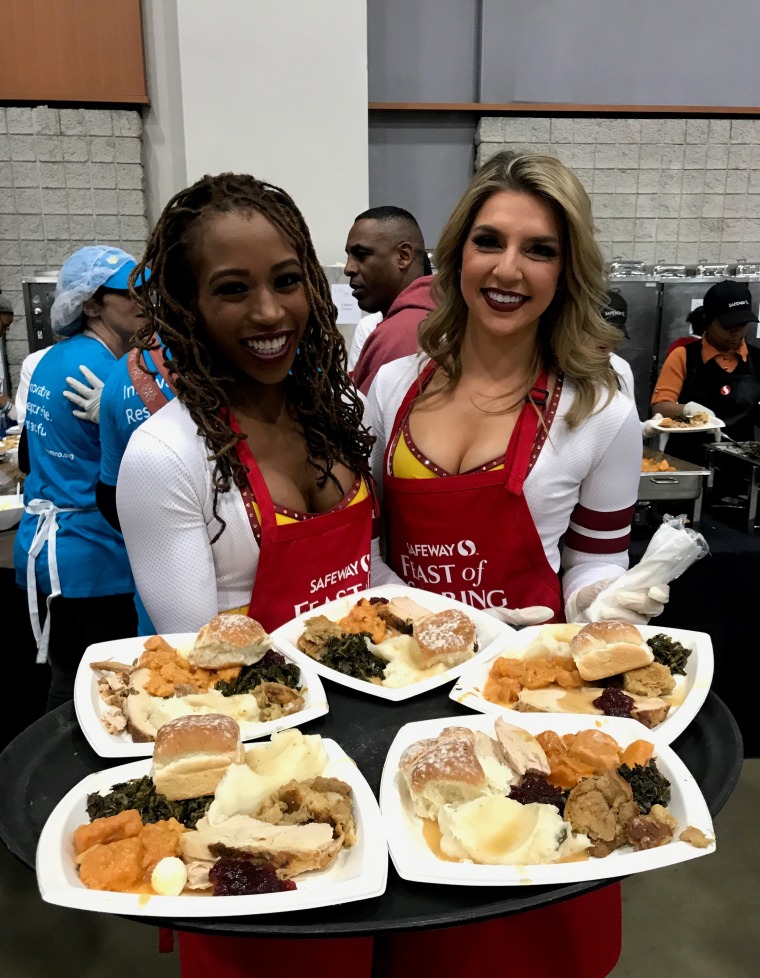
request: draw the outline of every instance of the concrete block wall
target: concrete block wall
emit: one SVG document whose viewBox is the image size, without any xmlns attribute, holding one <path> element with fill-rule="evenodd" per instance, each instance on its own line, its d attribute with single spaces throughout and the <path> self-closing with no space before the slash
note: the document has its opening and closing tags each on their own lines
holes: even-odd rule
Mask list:
<svg viewBox="0 0 760 978">
<path fill-rule="evenodd" d="M 142 119 L 139 110 L 81 109 L 38 107 L 0 107 L 0 290 L 13 301 L 16 317 L 6 340 L 14 390 L 17 383 L 20 364 L 29 349 L 21 288 L 21 278 L 46 270 L 57 269 L 69 254 L 84 245 L 105 244 L 118 246 L 139 257 L 148 236 L 142 158 Z"/>
<path fill-rule="evenodd" d="M 598 239 L 607 260 L 617 256 L 654 263 L 658 261 L 694 264 L 703 259 L 725 262 L 760 261 L 760 120 L 596 118 L 490 117 L 481 119 L 477 133 L 477 163 L 483 162 L 500 149 L 541 151 L 558 157 L 578 175 L 591 197 Z"/>
</svg>

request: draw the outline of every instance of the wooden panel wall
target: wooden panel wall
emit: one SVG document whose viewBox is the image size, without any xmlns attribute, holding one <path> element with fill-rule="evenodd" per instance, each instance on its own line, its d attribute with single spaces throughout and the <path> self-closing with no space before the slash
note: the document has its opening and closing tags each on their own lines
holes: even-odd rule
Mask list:
<svg viewBox="0 0 760 978">
<path fill-rule="evenodd" d="M 0 0 L 2 11 L 0 18 L 2 53 L 0 57 L 0 102 L 45 102 L 148 104 L 143 47 L 140 0 Z"/>
</svg>

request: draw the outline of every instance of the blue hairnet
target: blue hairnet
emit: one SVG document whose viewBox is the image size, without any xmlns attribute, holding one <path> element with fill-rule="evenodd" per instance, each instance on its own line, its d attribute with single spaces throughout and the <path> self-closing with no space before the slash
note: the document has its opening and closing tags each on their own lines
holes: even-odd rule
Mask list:
<svg viewBox="0 0 760 978">
<path fill-rule="evenodd" d="M 51 310 L 51 327 L 58 336 L 70 336 L 83 329 L 82 306 L 102 286 L 106 286 L 113 277 L 119 282 L 118 287 L 123 288 L 124 274 L 118 274 L 128 265 L 134 267 L 136 262 L 133 256 L 116 247 L 98 246 L 88 246 L 76 251 L 64 262 L 58 277 L 54 301 Z"/>
</svg>

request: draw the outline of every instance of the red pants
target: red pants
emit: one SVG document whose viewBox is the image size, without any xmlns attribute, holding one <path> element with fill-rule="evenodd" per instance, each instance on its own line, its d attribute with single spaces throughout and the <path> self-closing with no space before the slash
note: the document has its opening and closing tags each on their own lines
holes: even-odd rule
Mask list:
<svg viewBox="0 0 760 978">
<path fill-rule="evenodd" d="M 480 978 L 497 964 L 500 978 L 602 978 L 614 968 L 620 954 L 622 935 L 621 895 L 619 883 L 563 903 L 501 919 L 441 930 L 406 933 L 371 938 L 291 939 L 219 937 L 179 932 L 182 978 L 270 978 L 274 975 L 302 973 L 312 978 L 370 978 L 374 967 L 374 978 L 399 978 L 420 970 L 437 978 Z"/>
</svg>

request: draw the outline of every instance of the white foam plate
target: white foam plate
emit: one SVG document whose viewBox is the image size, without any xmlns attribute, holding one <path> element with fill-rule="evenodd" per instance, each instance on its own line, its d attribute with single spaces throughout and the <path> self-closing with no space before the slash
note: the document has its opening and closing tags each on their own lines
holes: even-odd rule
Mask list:
<svg viewBox="0 0 760 978">
<path fill-rule="evenodd" d="M 713 647 L 709 633 L 649 625 L 637 627 L 645 641 L 659 634 L 664 634 L 693 650 L 686 663 L 684 676 L 674 675 L 676 686 L 668 698 L 674 704 L 665 720 L 651 731 L 663 743 L 670 744 L 683 732 L 702 707 L 711 685 L 714 669 Z M 514 717 L 523 715 L 511 708 L 502 706 L 485 699 L 482 694 L 493 663 L 499 656 L 521 658 L 527 648 L 540 634 L 543 625 L 527 627 L 515 634 L 509 644 L 497 654 L 477 663 L 467 664 L 450 693 L 450 698 L 465 706 L 483 713 L 502 716 L 510 722 L 515 722 Z M 596 715 L 588 713 L 588 720 L 598 719 Z M 563 714 L 551 714 L 552 718 Z"/>
<path fill-rule="evenodd" d="M 305 669 L 308 665 L 324 678 L 378 698 L 396 702 L 420 695 L 445 684 L 458 676 L 463 669 L 485 658 L 491 658 L 516 634 L 516 630 L 487 613 L 458 601 L 430 592 L 402 585 L 393 584 L 370 589 L 347 596 L 314 608 L 286 623 L 271 633 L 273 644 Z M 440 674 L 399 688 L 390 688 L 345 675 L 316 661 L 298 649 L 296 643 L 303 631 L 307 619 L 321 615 L 336 621 L 346 616 L 354 605 L 362 598 L 383 597 L 389 600 L 403 596 L 414 600 L 433 613 L 449 609 L 459 609 L 475 623 L 479 650 L 471 659 Z"/>
<path fill-rule="evenodd" d="M 388 861 L 385 833 L 377 801 L 359 769 L 334 740 L 324 738 L 323 743 L 330 758 L 324 776 L 340 778 L 352 786 L 358 842 L 351 848 L 342 850 L 328 869 L 295 878 L 297 890 L 246 896 L 185 895 L 176 897 L 112 892 L 88 889 L 81 882 L 74 863 L 73 832 L 79 825 L 89 822 L 86 810 L 87 795 L 97 791 L 107 793 L 113 785 L 150 774 L 151 760 L 145 759 L 90 775 L 69 791 L 54 809 L 44 826 L 37 848 L 36 871 L 40 894 L 46 902 L 71 908 L 131 916 L 179 918 L 225 917 L 304 910 L 341 904 L 381 896 L 386 889 Z"/>
<path fill-rule="evenodd" d="M 494 717 L 481 715 L 461 718 L 447 717 L 407 724 L 400 729 L 388 752 L 381 781 L 380 805 L 392 861 L 399 875 L 405 880 L 452 885 L 534 885 L 565 884 L 621 877 L 686 861 L 715 851 L 715 843 L 704 849 L 698 849 L 685 842 L 675 841 L 654 849 L 638 852 L 628 847 L 618 850 L 603 858 L 555 864 L 501 866 L 439 860 L 423 839 L 423 821 L 414 814 L 408 792 L 398 771 L 399 760 L 406 747 L 423 738 L 435 737 L 447 726 L 458 725 L 493 735 Z M 713 839 L 713 826 L 707 805 L 693 777 L 678 756 L 651 731 L 636 721 L 622 718 L 514 713 L 508 721 L 535 734 L 548 730 L 563 734 L 593 728 L 606 732 L 623 747 L 640 738 L 655 744 L 655 757 L 659 770 L 671 783 L 671 799 L 668 809 L 678 823 L 677 834 L 688 826 L 695 826 Z"/>
<path fill-rule="evenodd" d="M 726 423 L 719 419 L 715 418 L 702 425 L 685 427 L 686 428 L 662 426 L 659 422 L 650 421 L 651 427 L 656 430 L 664 434 L 685 434 L 712 431 L 724 428 Z"/>
<path fill-rule="evenodd" d="M 82 731 L 93 750 L 102 757 L 142 757 L 153 754 L 154 742 L 136 743 L 126 731 L 115 734 L 108 733 L 101 719 L 107 707 L 99 695 L 97 684 L 98 675 L 90 666 L 91 662 L 110 660 L 121 663 L 131 664 L 143 653 L 146 639 L 145 636 L 94 644 L 87 648 L 80 662 L 75 679 L 74 694 L 75 712 Z M 306 663 L 297 662 L 302 673 L 302 682 L 306 689 L 304 696 L 304 709 L 299 712 L 266 722 L 240 723 L 241 740 L 248 741 L 271 735 L 274 731 L 298 726 L 327 713 L 329 709 L 323 685 L 307 656 Z M 194 643 L 198 633 L 168 633 L 162 637 L 180 651 L 189 651 Z M 293 658 L 285 651 L 286 658 Z"/>
</svg>

